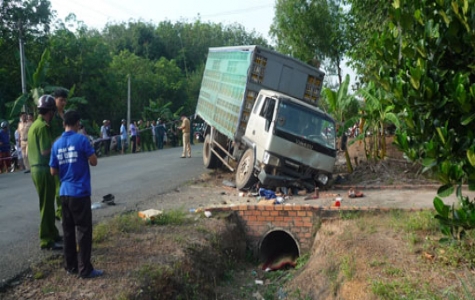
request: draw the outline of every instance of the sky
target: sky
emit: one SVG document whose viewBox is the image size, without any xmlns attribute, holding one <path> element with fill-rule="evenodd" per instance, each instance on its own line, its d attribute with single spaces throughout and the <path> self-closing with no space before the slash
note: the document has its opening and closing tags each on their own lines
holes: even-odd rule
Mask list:
<svg viewBox="0 0 475 300">
<path fill-rule="evenodd" d="M 247 31 L 255 30 L 269 40 L 268 32 L 274 16 L 274 0 L 262 0 L 258 1 L 252 0 L 172 0 L 166 1 L 158 0 L 50 0 L 53 10 L 57 11 L 57 16 L 64 20 L 69 13 L 74 13 L 78 21 L 83 21 L 87 26 L 102 29 L 107 22 L 119 22 L 132 20 L 156 23 L 163 21 L 186 21 L 193 22 L 198 19 L 204 22 L 222 23 L 224 25 L 229 25 L 236 23 L 243 25 Z"/>
<path fill-rule="evenodd" d="M 77 21 L 82 21 L 90 28 L 102 29 L 106 23 L 126 22 L 130 20 L 148 22 L 156 24 L 162 21 L 169 21 L 173 23 L 178 21 L 193 22 L 199 19 L 203 22 L 221 23 L 227 26 L 238 22 L 249 32 L 254 30 L 259 33 L 272 44 L 268 32 L 273 21 L 275 0 L 170 0 L 166 1 L 162 0 L 50 0 L 52 7 L 57 13 L 57 17 L 64 19 L 71 13 L 75 13 Z M 343 76 L 350 73 L 351 83 L 354 83 L 355 73 L 344 65 L 342 68 Z"/>
</svg>

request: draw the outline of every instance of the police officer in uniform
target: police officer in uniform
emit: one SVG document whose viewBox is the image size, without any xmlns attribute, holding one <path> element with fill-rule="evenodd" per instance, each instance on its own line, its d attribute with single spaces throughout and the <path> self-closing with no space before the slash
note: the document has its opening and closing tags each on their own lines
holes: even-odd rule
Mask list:
<svg viewBox="0 0 475 300">
<path fill-rule="evenodd" d="M 28 154 L 30 165 L 32 179 L 39 197 L 40 217 L 40 228 L 39 232 L 41 249 L 61 250 L 63 246 L 59 243 L 61 239 L 59 232 L 55 224 L 55 206 L 56 184 L 55 177 L 50 174 L 49 162 L 51 150 L 54 139 L 50 124 L 55 114 L 56 108 L 55 99 L 49 95 L 44 95 L 40 97 L 38 107 L 39 116 L 31 126 L 28 132 Z"/>
<path fill-rule="evenodd" d="M 53 141 L 57 139 L 61 136 L 64 131 L 64 128 L 63 124 L 65 108 L 67 103 L 68 92 L 64 89 L 60 88 L 55 90 L 53 94 L 56 106 L 56 112 L 53 118 L 50 123 L 53 137 Z M 60 188 L 60 184 L 59 177 L 55 176 L 56 186 L 56 210 L 55 215 L 57 220 L 60 220 L 62 216 L 61 201 L 59 194 Z"/>
</svg>

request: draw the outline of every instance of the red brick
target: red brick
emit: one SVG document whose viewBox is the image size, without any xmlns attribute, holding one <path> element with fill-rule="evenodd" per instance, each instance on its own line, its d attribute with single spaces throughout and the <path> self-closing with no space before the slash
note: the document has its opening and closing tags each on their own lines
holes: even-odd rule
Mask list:
<svg viewBox="0 0 475 300">
<path fill-rule="evenodd" d="M 240 205 L 236 207 L 240 210 L 248 210 L 248 206 L 246 205 Z"/>
<path fill-rule="evenodd" d="M 277 211 L 274 211 L 270 212 L 270 214 L 271 216 L 275 217 L 279 216 L 281 212 Z"/>
<path fill-rule="evenodd" d="M 274 221 L 274 217 L 270 216 L 268 216 L 264 218 L 266 222 L 267 221 L 270 222 Z"/>
<path fill-rule="evenodd" d="M 290 230 L 289 229 L 289 228 L 293 228 L 292 224 L 288 224 L 287 222 L 273 222 L 274 227 L 280 227 L 287 230 L 292 231 Z"/>
<path fill-rule="evenodd" d="M 247 224 L 247 226 L 253 227 L 256 226 L 263 225 L 261 224 L 263 223 L 256 220 L 252 220 L 254 221 L 249 221 Z"/>
<path fill-rule="evenodd" d="M 253 216 L 254 215 L 254 211 L 239 211 L 239 215 L 243 215 L 247 217 L 249 216 Z"/>
<path fill-rule="evenodd" d="M 274 222 L 283 222 L 284 221 L 284 217 L 282 217 L 278 216 L 280 217 L 275 217 L 273 218 Z"/>
<path fill-rule="evenodd" d="M 295 211 L 288 211 L 287 214 L 288 216 L 292 216 L 293 217 L 297 216 L 297 212 Z"/>
<path fill-rule="evenodd" d="M 268 211 L 262 211 L 261 214 L 261 216 L 270 216 L 270 212 Z"/>
<path fill-rule="evenodd" d="M 308 214 L 304 211 L 297 211 L 297 216 L 302 217 L 307 215 Z"/>
<path fill-rule="evenodd" d="M 294 218 L 290 217 L 285 217 L 283 218 L 285 222 L 293 222 L 294 220 Z"/>
</svg>

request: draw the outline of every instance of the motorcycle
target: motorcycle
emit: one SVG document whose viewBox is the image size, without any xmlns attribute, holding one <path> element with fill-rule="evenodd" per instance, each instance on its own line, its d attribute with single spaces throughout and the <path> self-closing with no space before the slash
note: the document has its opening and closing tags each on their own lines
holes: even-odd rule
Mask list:
<svg viewBox="0 0 475 300">
<path fill-rule="evenodd" d="M 15 172 L 15 170 L 19 167 L 18 162 L 18 152 L 15 146 L 16 145 L 11 144 L 10 147 L 10 154 L 11 158 L 9 170 L 7 171 L 11 172 Z"/>
</svg>

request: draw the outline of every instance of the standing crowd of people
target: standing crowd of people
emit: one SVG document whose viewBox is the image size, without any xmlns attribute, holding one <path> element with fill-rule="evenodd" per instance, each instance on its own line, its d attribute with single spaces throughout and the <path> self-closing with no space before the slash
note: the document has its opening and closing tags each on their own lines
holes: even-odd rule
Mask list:
<svg viewBox="0 0 475 300">
<path fill-rule="evenodd" d="M 19 125 L 15 133 L 16 146 L 20 153 L 18 157 L 26 173 L 30 173 L 39 199 L 40 222 L 39 227 L 39 243 L 42 250 L 64 250 L 64 268 L 68 274 L 74 274 L 82 278 L 93 278 L 103 275 L 104 271 L 96 269 L 91 265 L 92 238 L 91 183 L 90 166 L 96 166 L 98 162 L 94 145 L 88 138 L 78 112 L 73 110 L 65 111 L 68 95 L 66 90 L 58 89 L 51 95 L 43 95 L 38 99 L 38 117 L 33 122 L 33 115 L 21 113 Z M 167 127 L 161 119 L 152 122 L 139 120 L 131 123 L 128 129 L 124 118 L 121 122 L 119 140 L 121 154 L 125 153 L 127 142 L 130 134 L 131 153 L 162 149 L 167 141 Z M 4 172 L 10 156 L 10 137 L 7 120 L 0 123 L 0 171 Z M 180 126 L 172 125 L 173 132 L 182 131 L 183 147 L 182 158 L 191 157 L 192 128 L 189 119 L 183 114 Z M 109 120 L 104 120 L 100 130 L 100 138 L 104 147 L 104 153 L 108 156 L 112 138 Z M 61 221 L 63 235 L 62 237 L 55 222 Z"/>
</svg>

